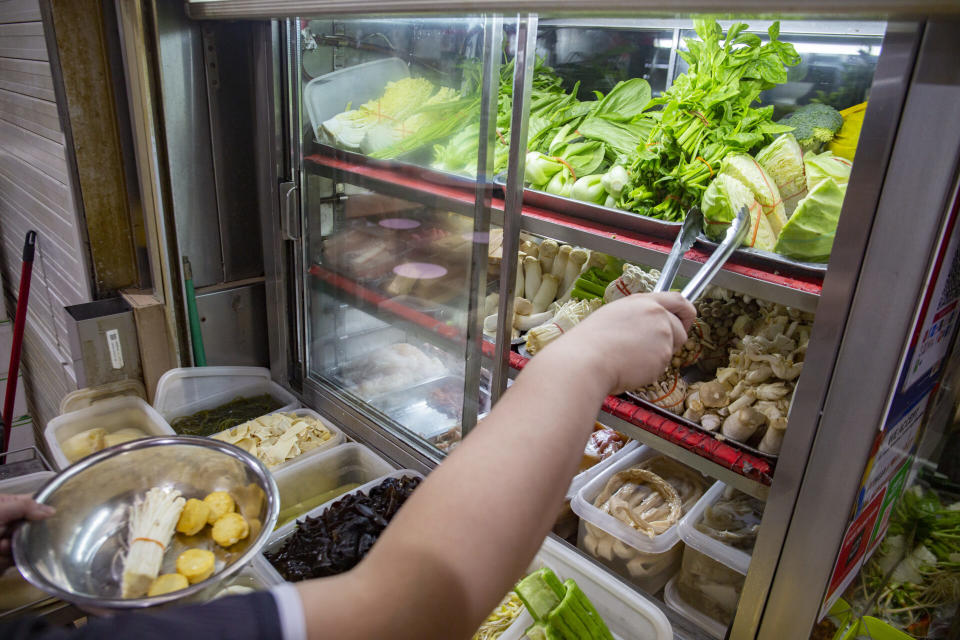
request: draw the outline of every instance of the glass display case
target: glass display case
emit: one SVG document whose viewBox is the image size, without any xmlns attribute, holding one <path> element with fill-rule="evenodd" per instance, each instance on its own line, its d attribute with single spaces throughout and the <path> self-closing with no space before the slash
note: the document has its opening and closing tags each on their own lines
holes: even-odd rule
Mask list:
<svg viewBox="0 0 960 640">
<path fill-rule="evenodd" d="M 231 12 L 228 1 L 191 3 L 195 18 L 265 18 L 259 52 L 265 96 L 258 112 L 269 122 L 261 180 L 278 197 L 265 216 L 265 243 L 275 248 L 273 298 L 291 321 L 273 344 L 274 374 L 357 439 L 407 466 L 428 470 L 476 426 L 532 357 L 605 302 L 651 289 L 686 216 L 699 209 L 704 226 L 680 264 L 678 286 L 708 258 L 729 222 L 745 207 L 752 231 L 697 303 L 699 318 L 686 344 L 656 384 L 607 398 L 555 533 L 666 610 L 678 637 L 803 637 L 819 619 L 859 486 L 887 410 L 933 258 L 953 233 L 946 207 L 955 190 L 956 132 L 944 133 L 944 145 L 922 123 L 953 117 L 960 80 L 941 71 L 956 46 L 938 21 L 790 15 L 714 20 L 705 13 L 664 20 L 656 11 L 578 13 L 412 13 L 387 1 L 380 15 L 338 15 L 315 2 L 316 12 L 249 2 Z M 605 514 L 601 489 L 618 471 L 644 464 L 687 491 L 689 520 L 673 523 L 671 542 L 635 540 L 629 524 Z M 612 440 L 641 444 L 609 459 L 597 444 Z M 742 520 L 716 524 L 725 509 Z"/>
</svg>

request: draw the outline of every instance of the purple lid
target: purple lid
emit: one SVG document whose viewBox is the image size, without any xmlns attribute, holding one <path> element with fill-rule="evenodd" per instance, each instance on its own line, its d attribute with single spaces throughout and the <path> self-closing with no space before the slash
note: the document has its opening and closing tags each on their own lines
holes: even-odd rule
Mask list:
<svg viewBox="0 0 960 640">
<path fill-rule="evenodd" d="M 422 225 L 420 221 L 407 218 L 388 218 L 381 220 L 378 224 L 382 227 L 395 230 L 407 230 L 416 228 Z"/>
<path fill-rule="evenodd" d="M 447 274 L 447 269 L 440 265 L 429 263 L 413 262 L 409 262 L 398 265 L 393 268 L 393 272 L 399 276 L 415 279 L 433 279 L 441 277 Z"/>
</svg>

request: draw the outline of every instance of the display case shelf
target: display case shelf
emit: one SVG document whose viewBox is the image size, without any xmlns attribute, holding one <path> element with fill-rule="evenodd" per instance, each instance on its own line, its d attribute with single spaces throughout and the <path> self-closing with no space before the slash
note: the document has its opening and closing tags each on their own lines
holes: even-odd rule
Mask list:
<svg viewBox="0 0 960 640">
<path fill-rule="evenodd" d="M 472 216 L 475 204 L 475 189 L 467 186 L 472 183 L 454 176 L 406 165 L 398 165 L 402 170 L 382 162 L 316 145 L 320 152 L 304 157 L 305 166 L 308 170 L 330 177 L 339 176 L 343 181 L 405 199 L 445 208 Z M 610 254 L 631 261 L 654 267 L 662 266 L 672 245 L 671 241 L 567 215 L 563 212 L 523 205 L 521 227 L 528 232 Z M 822 276 L 782 274 L 779 265 L 771 263 L 766 269 L 742 260 L 735 254 L 713 280 L 715 284 L 762 299 L 810 312 L 815 312 L 822 287 Z M 692 275 L 709 256 L 707 252 L 696 246 L 686 253 L 679 270 L 681 276 Z M 502 220 L 503 199 L 493 197 L 492 204 L 495 214 L 492 218 Z"/>
<path fill-rule="evenodd" d="M 712 477 L 732 485 L 744 492 L 762 499 L 766 498 L 774 467 L 769 461 L 741 450 L 736 447 L 678 423 L 624 399 L 608 395 L 598 416 L 599 421 Z M 350 297 L 350 302 L 395 315 L 391 323 L 406 330 L 427 342 L 445 348 L 464 345 L 465 338 L 460 330 L 419 311 L 392 300 L 346 277 L 320 265 L 312 265 L 308 272 L 314 277 L 330 285 L 332 289 Z M 510 368 L 515 372 L 520 371 L 530 360 L 511 350 L 509 357 Z M 485 360 L 495 357 L 496 346 L 485 340 L 482 349 Z"/>
</svg>

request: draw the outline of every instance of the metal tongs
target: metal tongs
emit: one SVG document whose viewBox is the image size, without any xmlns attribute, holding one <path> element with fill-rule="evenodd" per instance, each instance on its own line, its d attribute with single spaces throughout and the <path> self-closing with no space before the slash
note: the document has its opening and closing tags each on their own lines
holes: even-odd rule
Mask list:
<svg viewBox="0 0 960 640">
<path fill-rule="evenodd" d="M 745 238 L 750 225 L 750 216 L 747 207 L 741 207 L 736 218 L 727 230 L 723 240 L 709 258 L 694 275 L 681 292 L 682 296 L 691 303 L 698 299 L 712 279 L 731 255 L 741 244 Z M 653 292 L 667 292 L 672 286 L 684 254 L 690 249 L 703 226 L 703 216 L 699 208 L 693 207 L 688 212 L 680 232 L 677 237 L 665 263 Z"/>
</svg>

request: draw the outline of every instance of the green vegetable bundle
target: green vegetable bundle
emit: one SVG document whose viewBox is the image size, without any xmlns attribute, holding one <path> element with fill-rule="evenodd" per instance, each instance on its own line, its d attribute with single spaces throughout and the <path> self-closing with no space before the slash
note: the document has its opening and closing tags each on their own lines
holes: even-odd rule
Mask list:
<svg viewBox="0 0 960 640">
<path fill-rule="evenodd" d="M 526 637 L 535 640 L 613 640 L 613 636 L 591 602 L 572 579 L 562 583 L 549 568 L 543 568 L 529 575 L 517 584 L 515 591 L 520 598 L 535 621 L 533 625 L 526 630 Z"/>
<path fill-rule="evenodd" d="M 773 107 L 753 108 L 761 92 L 787 81 L 786 67 L 798 64 L 801 59 L 792 45 L 779 41 L 779 22 L 768 28 L 769 42 L 763 44 L 759 36 L 746 32 L 747 24 L 736 23 L 725 35 L 716 20 L 695 20 L 695 29 L 701 40 L 687 39 L 688 52 L 678 52 L 690 66 L 662 96 L 650 101 L 646 114 L 655 124 L 630 166 L 634 187 L 626 189 L 618 204 L 622 208 L 665 220 L 682 220 L 688 207 L 697 203 L 725 157 L 732 151 L 750 152 L 775 135 L 791 131 L 792 127 L 772 122 Z"/>
</svg>

